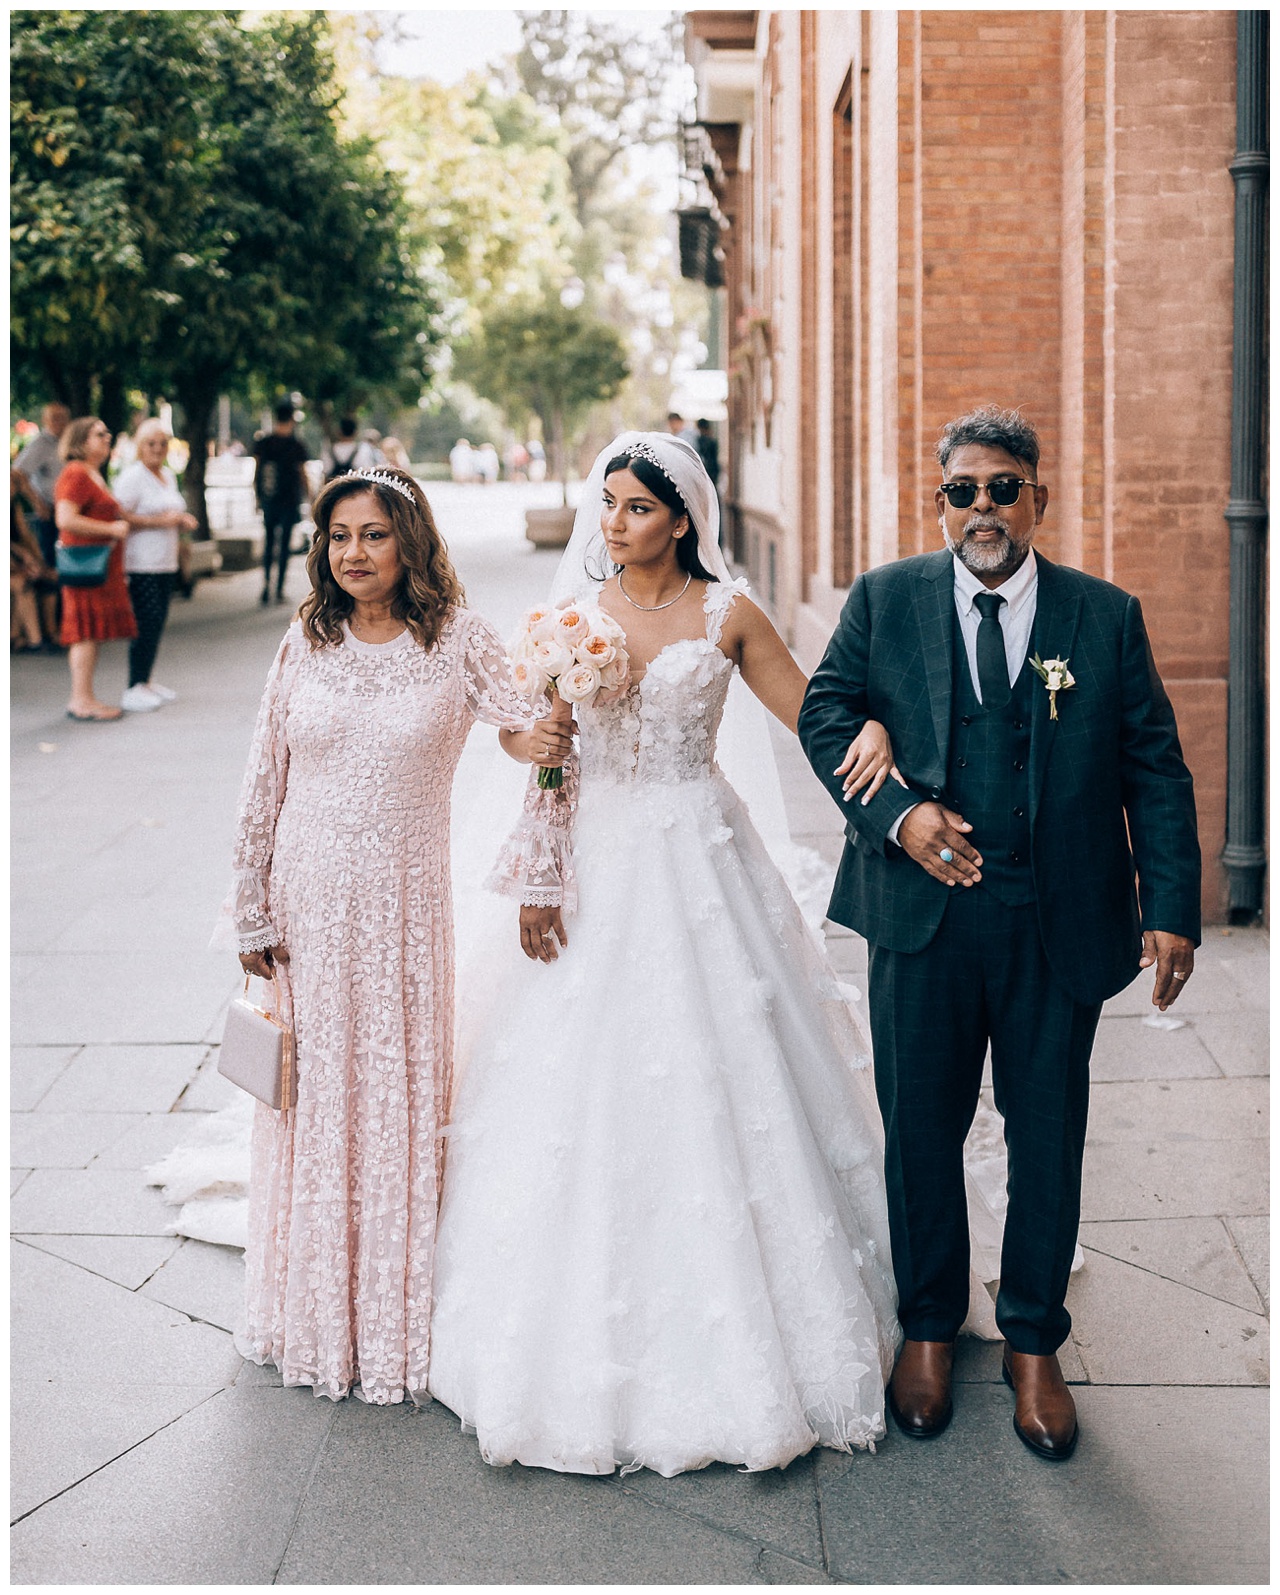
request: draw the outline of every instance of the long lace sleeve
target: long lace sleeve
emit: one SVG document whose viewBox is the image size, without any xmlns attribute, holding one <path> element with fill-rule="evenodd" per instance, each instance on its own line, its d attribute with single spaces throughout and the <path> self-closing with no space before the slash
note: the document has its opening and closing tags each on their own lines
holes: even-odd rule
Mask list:
<svg viewBox="0 0 1280 1595">
<path fill-rule="evenodd" d="M 540 709 L 517 692 L 507 651 L 495 629 L 479 615 L 469 612 L 465 617 L 466 632 L 463 650 L 463 681 L 468 707 L 475 718 L 487 724 L 510 730 L 530 730 L 546 713 L 545 703 Z"/>
<path fill-rule="evenodd" d="M 233 884 L 222 913 L 240 953 L 264 950 L 279 943 L 282 937 L 270 916 L 270 875 L 277 819 L 285 797 L 288 767 L 288 750 L 285 725 L 289 691 L 299 660 L 307 647 L 296 622 L 283 640 L 267 680 L 256 723 L 239 802 L 233 858 Z"/>
<path fill-rule="evenodd" d="M 577 907 L 576 879 L 573 866 L 572 831 L 578 791 L 579 757 L 576 741 L 563 772 L 563 787 L 546 791 L 537 785 L 537 766 L 532 767 L 520 818 L 501 851 L 494 868 L 485 883 L 489 890 L 518 899 L 522 904 L 540 907 L 556 906 L 571 914 Z"/>
</svg>

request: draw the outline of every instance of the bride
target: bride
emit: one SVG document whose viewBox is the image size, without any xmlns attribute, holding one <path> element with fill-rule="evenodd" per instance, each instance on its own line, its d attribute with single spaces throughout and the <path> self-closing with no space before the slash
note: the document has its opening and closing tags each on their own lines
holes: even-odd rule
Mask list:
<svg viewBox="0 0 1280 1595">
<path fill-rule="evenodd" d="M 862 1036 L 833 973 L 716 756 L 717 733 L 734 673 L 793 731 L 806 681 L 768 619 L 731 577 L 719 548 L 717 495 L 694 449 L 669 435 L 626 433 L 599 457 L 586 485 L 553 596 L 597 601 L 626 631 L 632 685 L 615 703 L 578 709 L 579 746 L 559 793 L 530 788 L 523 821 L 504 853 L 495 885 L 520 899 L 520 941 L 486 953 L 486 1006 L 471 1016 L 446 1141 L 447 1168 L 438 1234 L 429 1390 L 476 1432 L 485 1460 L 596 1474 L 646 1467 L 666 1476 L 719 1461 L 757 1470 L 784 1466 L 816 1445 L 869 1448 L 884 1434 L 884 1390 L 899 1340 L 887 1234 L 879 1120 Z M 850 778 L 869 776 L 876 761 L 855 743 Z"/>
</svg>

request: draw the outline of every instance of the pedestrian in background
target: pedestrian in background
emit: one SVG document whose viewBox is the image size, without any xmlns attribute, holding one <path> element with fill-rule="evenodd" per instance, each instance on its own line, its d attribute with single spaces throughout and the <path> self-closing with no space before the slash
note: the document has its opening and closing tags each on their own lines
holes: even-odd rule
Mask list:
<svg viewBox="0 0 1280 1595">
<path fill-rule="evenodd" d="M 96 586 L 64 586 L 61 641 L 67 648 L 72 687 L 66 715 L 77 721 L 112 721 L 122 718 L 122 708 L 105 704 L 95 695 L 94 678 L 100 642 L 119 639 L 130 640 L 138 633 L 124 575 L 123 545 L 131 527 L 119 504 L 108 489 L 101 473 L 111 451 L 112 433 L 99 418 L 88 416 L 70 421 L 58 442 L 64 465 L 54 488 L 54 514 L 60 542 L 70 547 L 112 543 L 104 580 Z"/>
<path fill-rule="evenodd" d="M 28 525 L 37 543 L 44 566 L 52 570 L 56 563 L 55 548 L 57 537 L 53 503 L 55 486 L 63 465 L 58 449 L 59 441 L 71 418 L 67 406 L 55 402 L 45 406 L 41 413 L 41 427 L 35 438 L 21 450 L 13 466 L 19 477 L 19 488 L 30 509 Z M 40 599 L 44 633 L 52 644 L 57 635 L 58 592 L 56 585 Z"/>
<path fill-rule="evenodd" d="M 43 560 L 39 546 L 29 528 L 18 497 L 20 484 L 15 470 L 11 467 L 10 478 L 11 557 L 11 652 L 40 652 L 46 640 L 42 632 L 38 601 L 42 586 L 56 593 L 57 585 L 52 572 Z"/>
<path fill-rule="evenodd" d="M 273 431 L 255 441 L 253 452 L 256 462 L 254 484 L 256 497 L 264 519 L 264 585 L 260 603 L 267 605 L 271 599 L 271 576 L 273 565 L 277 568 L 275 601 L 282 604 L 293 529 L 300 517 L 300 505 L 310 499 L 305 473 L 308 455 L 305 445 L 296 435 L 293 403 L 286 398 L 276 406 Z"/>
<path fill-rule="evenodd" d="M 695 445 L 706 471 L 717 491 L 720 472 L 719 451 L 718 443 L 709 420 L 700 418 L 696 424 L 696 432 Z"/>
<path fill-rule="evenodd" d="M 466 438 L 459 438 L 449 453 L 449 461 L 452 480 L 456 483 L 472 483 L 476 477 L 475 461 L 472 447 Z"/>
<path fill-rule="evenodd" d="M 349 472 L 372 469 L 377 463 L 376 453 L 370 443 L 357 437 L 357 423 L 355 417 L 343 417 L 339 424 L 340 437 L 331 444 L 332 463 L 325 479 L 330 481 Z"/>
<path fill-rule="evenodd" d="M 197 520 L 188 512 L 174 473 L 167 463 L 170 435 L 161 421 L 152 417 L 141 422 L 134 436 L 136 461 L 122 472 L 115 484 L 115 496 L 131 525 L 123 556 L 129 593 L 138 632 L 129 649 L 129 683 L 121 705 L 128 712 L 147 712 L 177 697 L 171 688 L 152 682 L 151 675 L 180 565 L 181 536 L 196 530 Z"/>
</svg>

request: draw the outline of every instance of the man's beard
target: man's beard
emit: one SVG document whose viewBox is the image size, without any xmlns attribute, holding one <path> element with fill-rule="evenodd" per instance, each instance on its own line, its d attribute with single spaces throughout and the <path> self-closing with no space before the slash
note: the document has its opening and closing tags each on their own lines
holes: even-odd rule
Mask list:
<svg viewBox="0 0 1280 1595">
<path fill-rule="evenodd" d="M 943 522 L 944 538 L 949 549 L 971 572 L 978 575 L 1013 574 L 1024 560 L 1029 546 L 1020 546 L 1010 537 L 1006 523 L 994 516 L 973 516 L 966 522 L 961 539 L 955 540 Z M 998 542 L 978 544 L 971 534 L 981 530 L 997 530 L 1002 534 Z"/>
</svg>

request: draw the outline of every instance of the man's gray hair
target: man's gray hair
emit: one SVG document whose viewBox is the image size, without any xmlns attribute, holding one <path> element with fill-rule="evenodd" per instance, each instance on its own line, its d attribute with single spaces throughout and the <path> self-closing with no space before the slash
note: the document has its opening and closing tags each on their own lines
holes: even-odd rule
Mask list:
<svg viewBox="0 0 1280 1595">
<path fill-rule="evenodd" d="M 964 446 L 976 444 L 1001 449 L 1029 468 L 1033 476 L 1036 472 L 1040 455 L 1040 442 L 1034 425 L 1015 410 L 1003 409 L 995 405 L 983 405 L 946 424 L 936 445 L 936 456 L 945 474 L 951 457 L 956 450 Z"/>
</svg>

